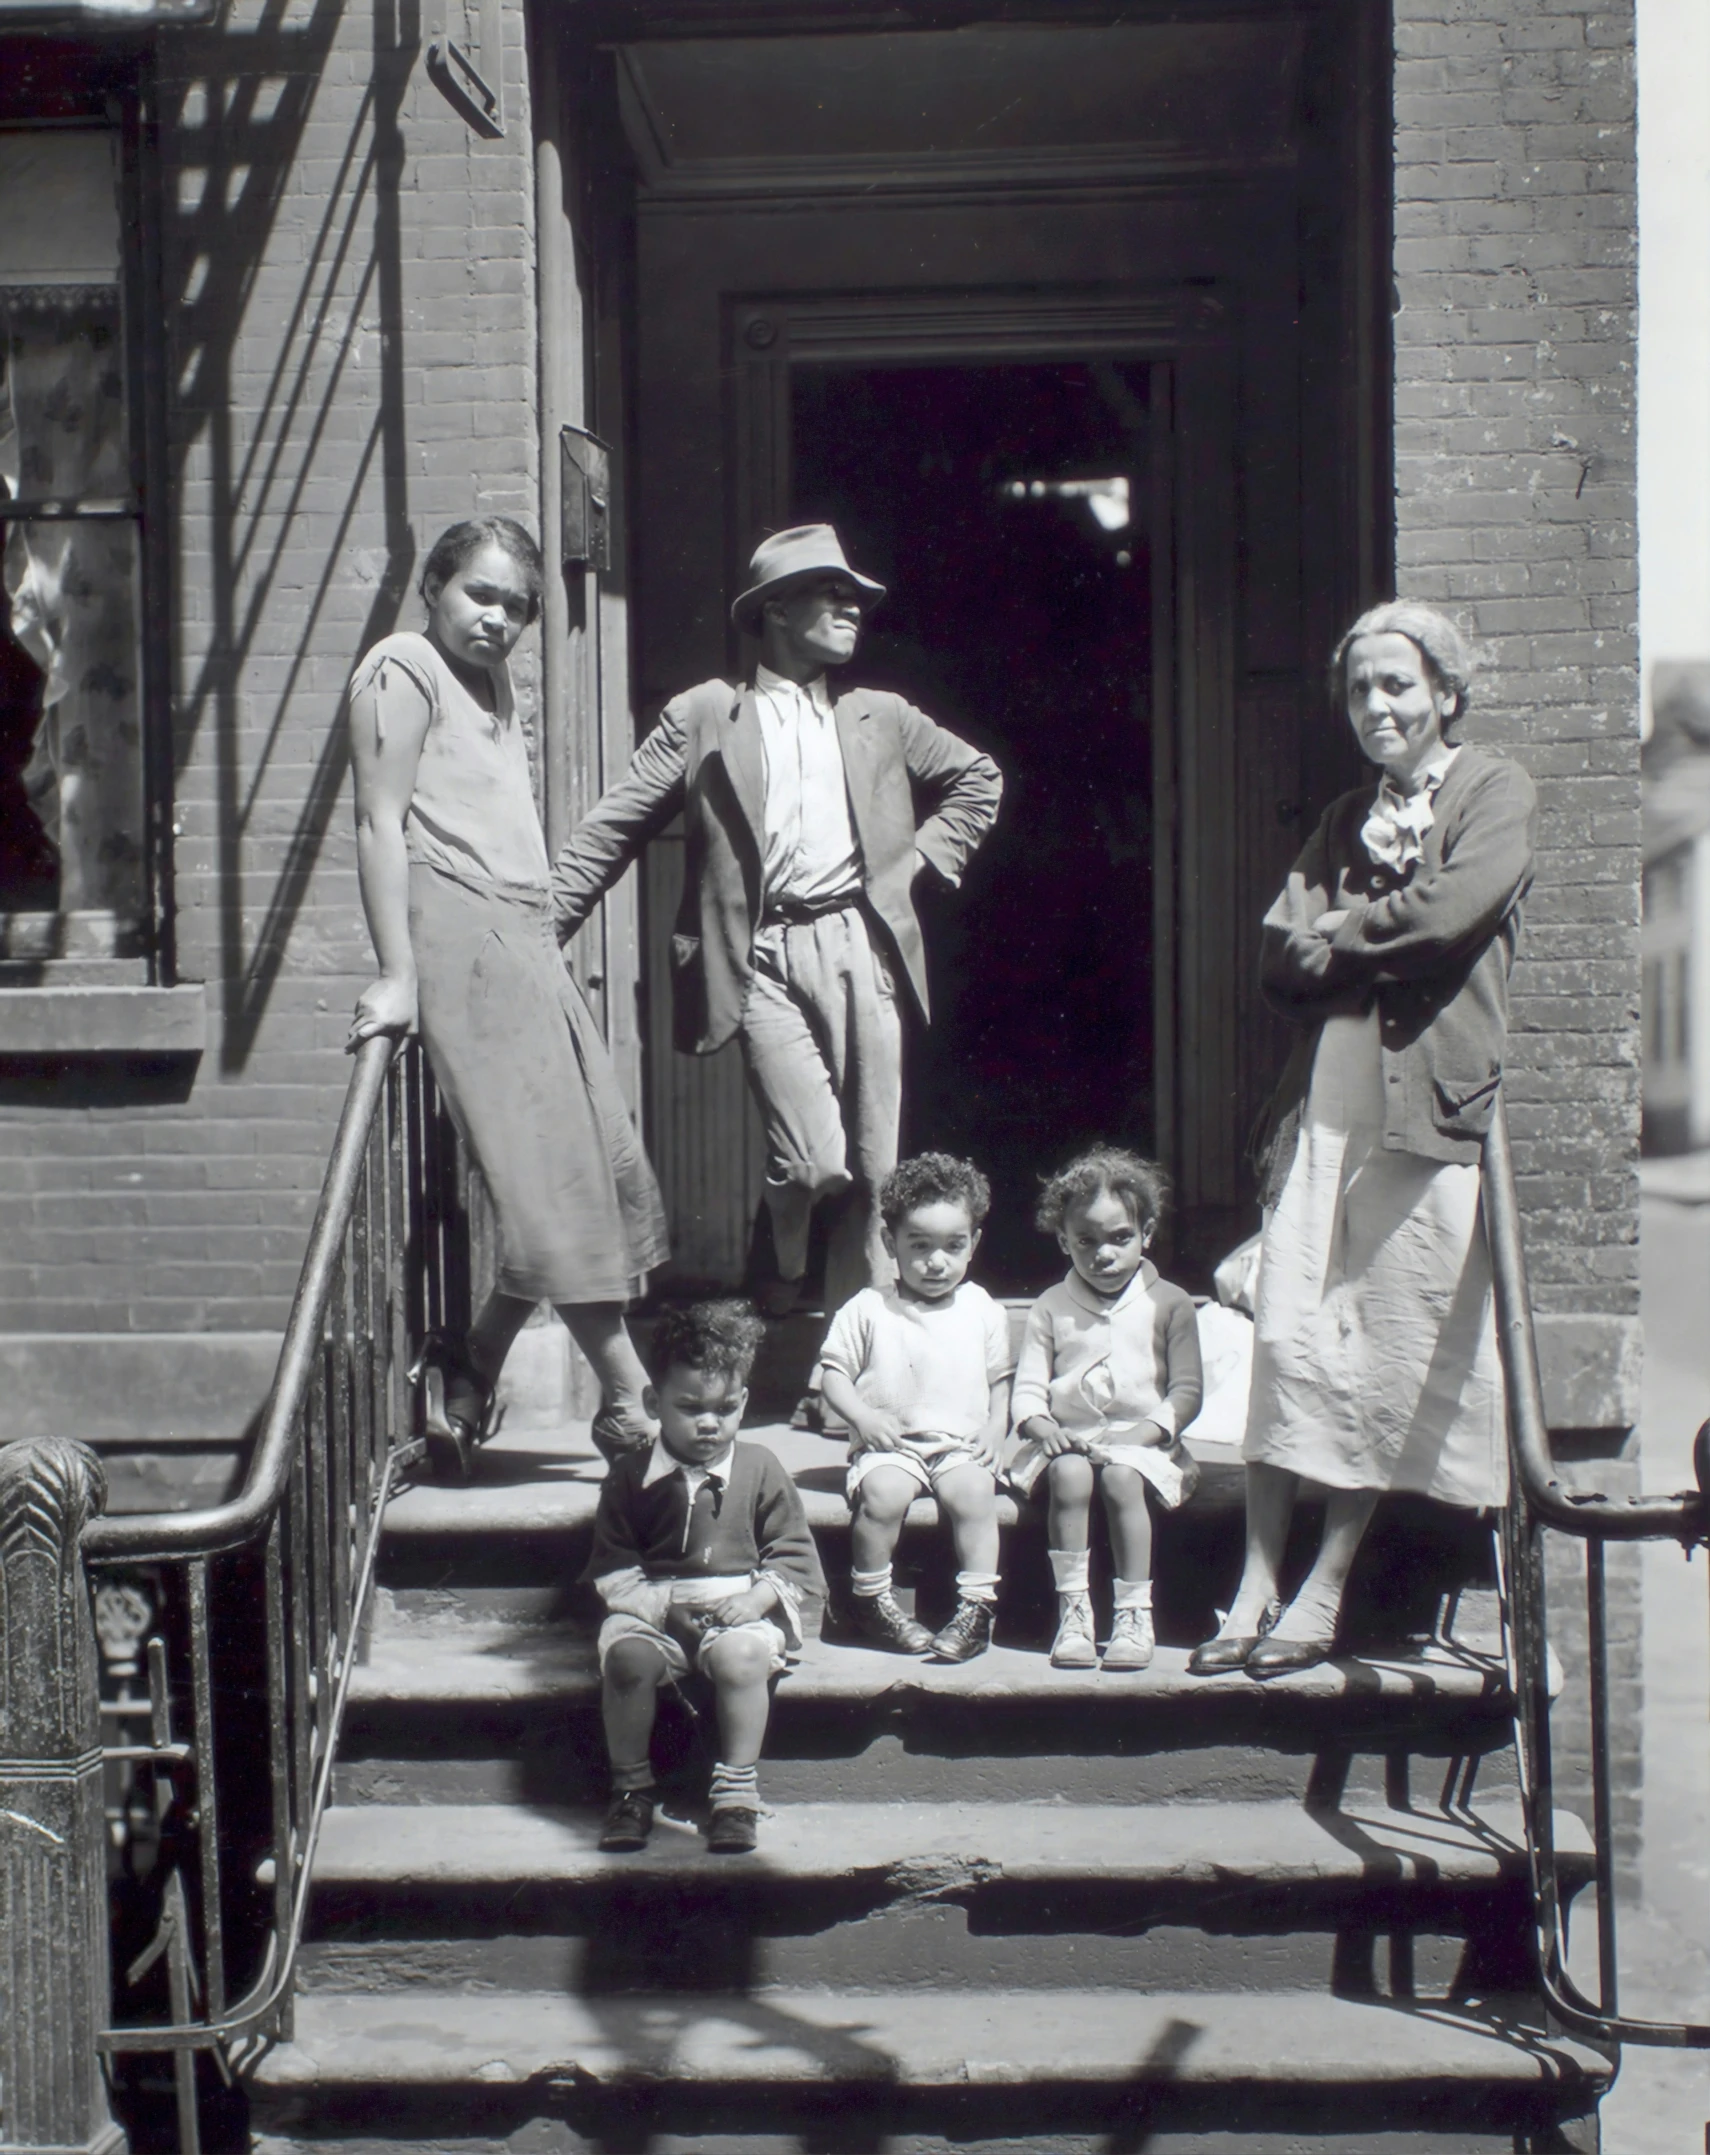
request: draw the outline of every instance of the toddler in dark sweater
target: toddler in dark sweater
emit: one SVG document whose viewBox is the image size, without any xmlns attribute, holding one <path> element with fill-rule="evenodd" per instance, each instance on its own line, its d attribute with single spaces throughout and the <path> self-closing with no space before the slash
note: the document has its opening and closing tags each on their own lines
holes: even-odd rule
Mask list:
<svg viewBox="0 0 1710 2155">
<path fill-rule="evenodd" d="M 651 1831 L 655 1793 L 650 1751 L 659 1686 L 696 1669 L 711 1682 L 716 1700 L 720 1750 L 711 1785 L 708 1848 L 715 1853 L 750 1852 L 757 1843 L 757 1765 L 768 1720 L 770 1679 L 801 1646 L 803 1605 L 825 1595 L 819 1557 L 795 1485 L 770 1449 L 736 1440 L 747 1401 L 747 1380 L 764 1328 L 748 1304 L 720 1300 L 667 1311 L 657 1323 L 647 1359 L 653 1381 L 645 1405 L 661 1426 L 654 1445 L 618 1459 L 603 1485 L 587 1573 L 608 1610 L 599 1635 L 603 1715 L 614 1791 L 599 1845 L 610 1852 L 640 1849 Z"/>
</svg>

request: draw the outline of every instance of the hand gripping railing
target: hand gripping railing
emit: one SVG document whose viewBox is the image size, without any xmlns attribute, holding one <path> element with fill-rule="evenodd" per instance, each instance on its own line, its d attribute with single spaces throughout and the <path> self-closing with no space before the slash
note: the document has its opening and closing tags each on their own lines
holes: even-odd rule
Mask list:
<svg viewBox="0 0 1710 2155">
<path fill-rule="evenodd" d="M 1506 1386 L 1512 1492 L 1502 1525 L 1511 1668 L 1542 1981 L 1548 2005 L 1566 2031 L 1595 2041 L 1676 2047 L 1710 2048 L 1710 2026 L 1633 2019 L 1620 2013 L 1611 1777 L 1605 1542 L 1677 1539 L 1688 1553 L 1707 1536 L 1706 1465 L 1710 1455 L 1710 1422 L 1699 1430 L 1694 1456 L 1699 1488 L 1678 1494 L 1621 1499 L 1567 1488 L 1556 1475 L 1545 1413 L 1508 1129 L 1500 1096 L 1483 1152 L 1482 1196 L 1492 1262 L 1497 1325 Z M 1552 1529 L 1585 1543 L 1594 1870 L 1598 1929 L 1598 1998 L 1588 1999 L 1568 1971 L 1566 1913 L 1552 1831 L 1553 1779 L 1550 1737 L 1551 1679 L 1542 1536 Z"/>
<path fill-rule="evenodd" d="M 290 2028 L 292 1986 L 314 1855 L 351 1675 L 359 1660 L 384 1508 L 409 1447 L 408 1344 L 435 1323 L 463 1321 L 468 1301 L 460 1183 L 455 1144 L 418 1048 L 375 1037 L 358 1050 L 260 1430 L 239 1493 L 202 1511 L 93 1518 L 81 1536 L 111 1680 L 106 1687 L 108 1815 L 120 1856 L 115 1923 L 118 2013 L 99 2041 L 108 2057 L 172 2052 L 181 2148 L 194 2155 L 198 2144 L 195 2053 L 206 2050 L 228 2080 Z"/>
</svg>

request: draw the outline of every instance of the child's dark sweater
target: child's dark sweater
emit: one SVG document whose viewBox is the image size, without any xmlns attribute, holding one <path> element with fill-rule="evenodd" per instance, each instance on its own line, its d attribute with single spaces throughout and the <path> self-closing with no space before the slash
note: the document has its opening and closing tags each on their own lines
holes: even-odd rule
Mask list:
<svg viewBox="0 0 1710 2155">
<path fill-rule="evenodd" d="M 823 1601 L 826 1586 L 818 1554 L 796 1487 L 774 1454 L 764 1446 L 737 1441 L 728 1457 L 728 1476 L 709 1535 L 687 1547 L 691 1499 L 684 1475 L 674 1469 L 647 1480 L 656 1453 L 651 1448 L 620 1458 L 607 1475 L 597 1509 L 592 1550 L 585 1573 L 612 1606 L 618 1605 L 607 1588 L 627 1573 L 653 1584 L 701 1578 L 771 1577 L 792 1604 Z"/>
</svg>

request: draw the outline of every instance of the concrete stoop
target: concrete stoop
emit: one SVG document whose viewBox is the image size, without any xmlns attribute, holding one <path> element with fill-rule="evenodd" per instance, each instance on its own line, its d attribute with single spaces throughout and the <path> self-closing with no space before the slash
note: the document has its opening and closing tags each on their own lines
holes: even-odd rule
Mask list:
<svg viewBox="0 0 1710 2155">
<path fill-rule="evenodd" d="M 778 1686 L 761 1786 L 769 1808 L 754 1857 L 709 1859 L 693 1817 L 707 1750 L 692 1703 L 667 1700 L 658 1744 L 668 1801 L 646 1852 L 606 1857 L 595 1846 L 604 1779 L 593 1644 L 571 1588 L 600 1473 L 579 1432 L 527 1432 L 485 1458 L 476 1488 L 411 1491 L 392 1507 L 368 1660 L 355 1678 L 302 1954 L 294 2036 L 260 2067 L 253 2109 L 260 2150 L 642 2151 L 655 2155 L 922 2155 L 1337 2151 L 1593 2149 L 1607 2060 L 1548 2032 L 1533 1990 L 1528 1893 L 1506 1700 L 1485 1591 L 1453 1537 L 1427 1554 L 1414 1594 L 1460 1593 L 1457 1626 L 1268 1685 L 1186 1675 L 1187 1640 L 1168 1636 L 1143 1674 L 1051 1671 L 1036 1609 L 1013 1597 L 991 1654 L 950 1669 L 819 1638 Z M 823 1443 L 765 1431 L 800 1478 L 828 1556 L 848 1527 Z M 1238 1532 L 1238 1513 L 1215 1480 L 1197 1521 L 1160 1555 L 1160 1575 Z M 912 1519 L 905 1567 L 926 1608 L 948 1583 L 931 1506 Z M 1010 1554 L 1037 1556 L 1038 1520 L 1011 1510 Z M 1565 1817 L 1557 1829 L 1582 1878 L 1590 1866 L 1582 1828 Z"/>
</svg>

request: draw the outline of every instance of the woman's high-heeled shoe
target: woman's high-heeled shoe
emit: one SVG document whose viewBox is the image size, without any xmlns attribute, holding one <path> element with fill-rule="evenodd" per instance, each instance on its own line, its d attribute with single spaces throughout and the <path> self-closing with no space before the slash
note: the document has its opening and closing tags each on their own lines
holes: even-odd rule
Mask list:
<svg viewBox="0 0 1710 2155">
<path fill-rule="evenodd" d="M 1215 1636 L 1193 1650 L 1186 1665 L 1190 1674 L 1205 1676 L 1231 1672 L 1247 1667 L 1250 1658 L 1283 1613 L 1281 1602 L 1272 1600 L 1262 1613 L 1258 1632 L 1252 1635 Z"/>
<path fill-rule="evenodd" d="M 494 1430 L 493 1393 L 475 1369 L 464 1344 L 437 1330 L 429 1332 L 408 1374 L 409 1382 L 421 1386 L 423 1402 L 423 1431 L 430 1471 L 436 1480 L 466 1485 L 471 1477 L 476 1451 Z M 474 1415 L 452 1409 L 448 1404 L 449 1380 L 455 1380 L 462 1389 L 473 1392 L 478 1403 Z"/>
<path fill-rule="evenodd" d="M 1315 1667 L 1330 1659 L 1334 1651 L 1334 1638 L 1329 1637 L 1315 1640 L 1304 1640 L 1268 1638 L 1257 1643 L 1244 1664 L 1244 1672 L 1252 1679 L 1262 1681 Z"/>
</svg>

